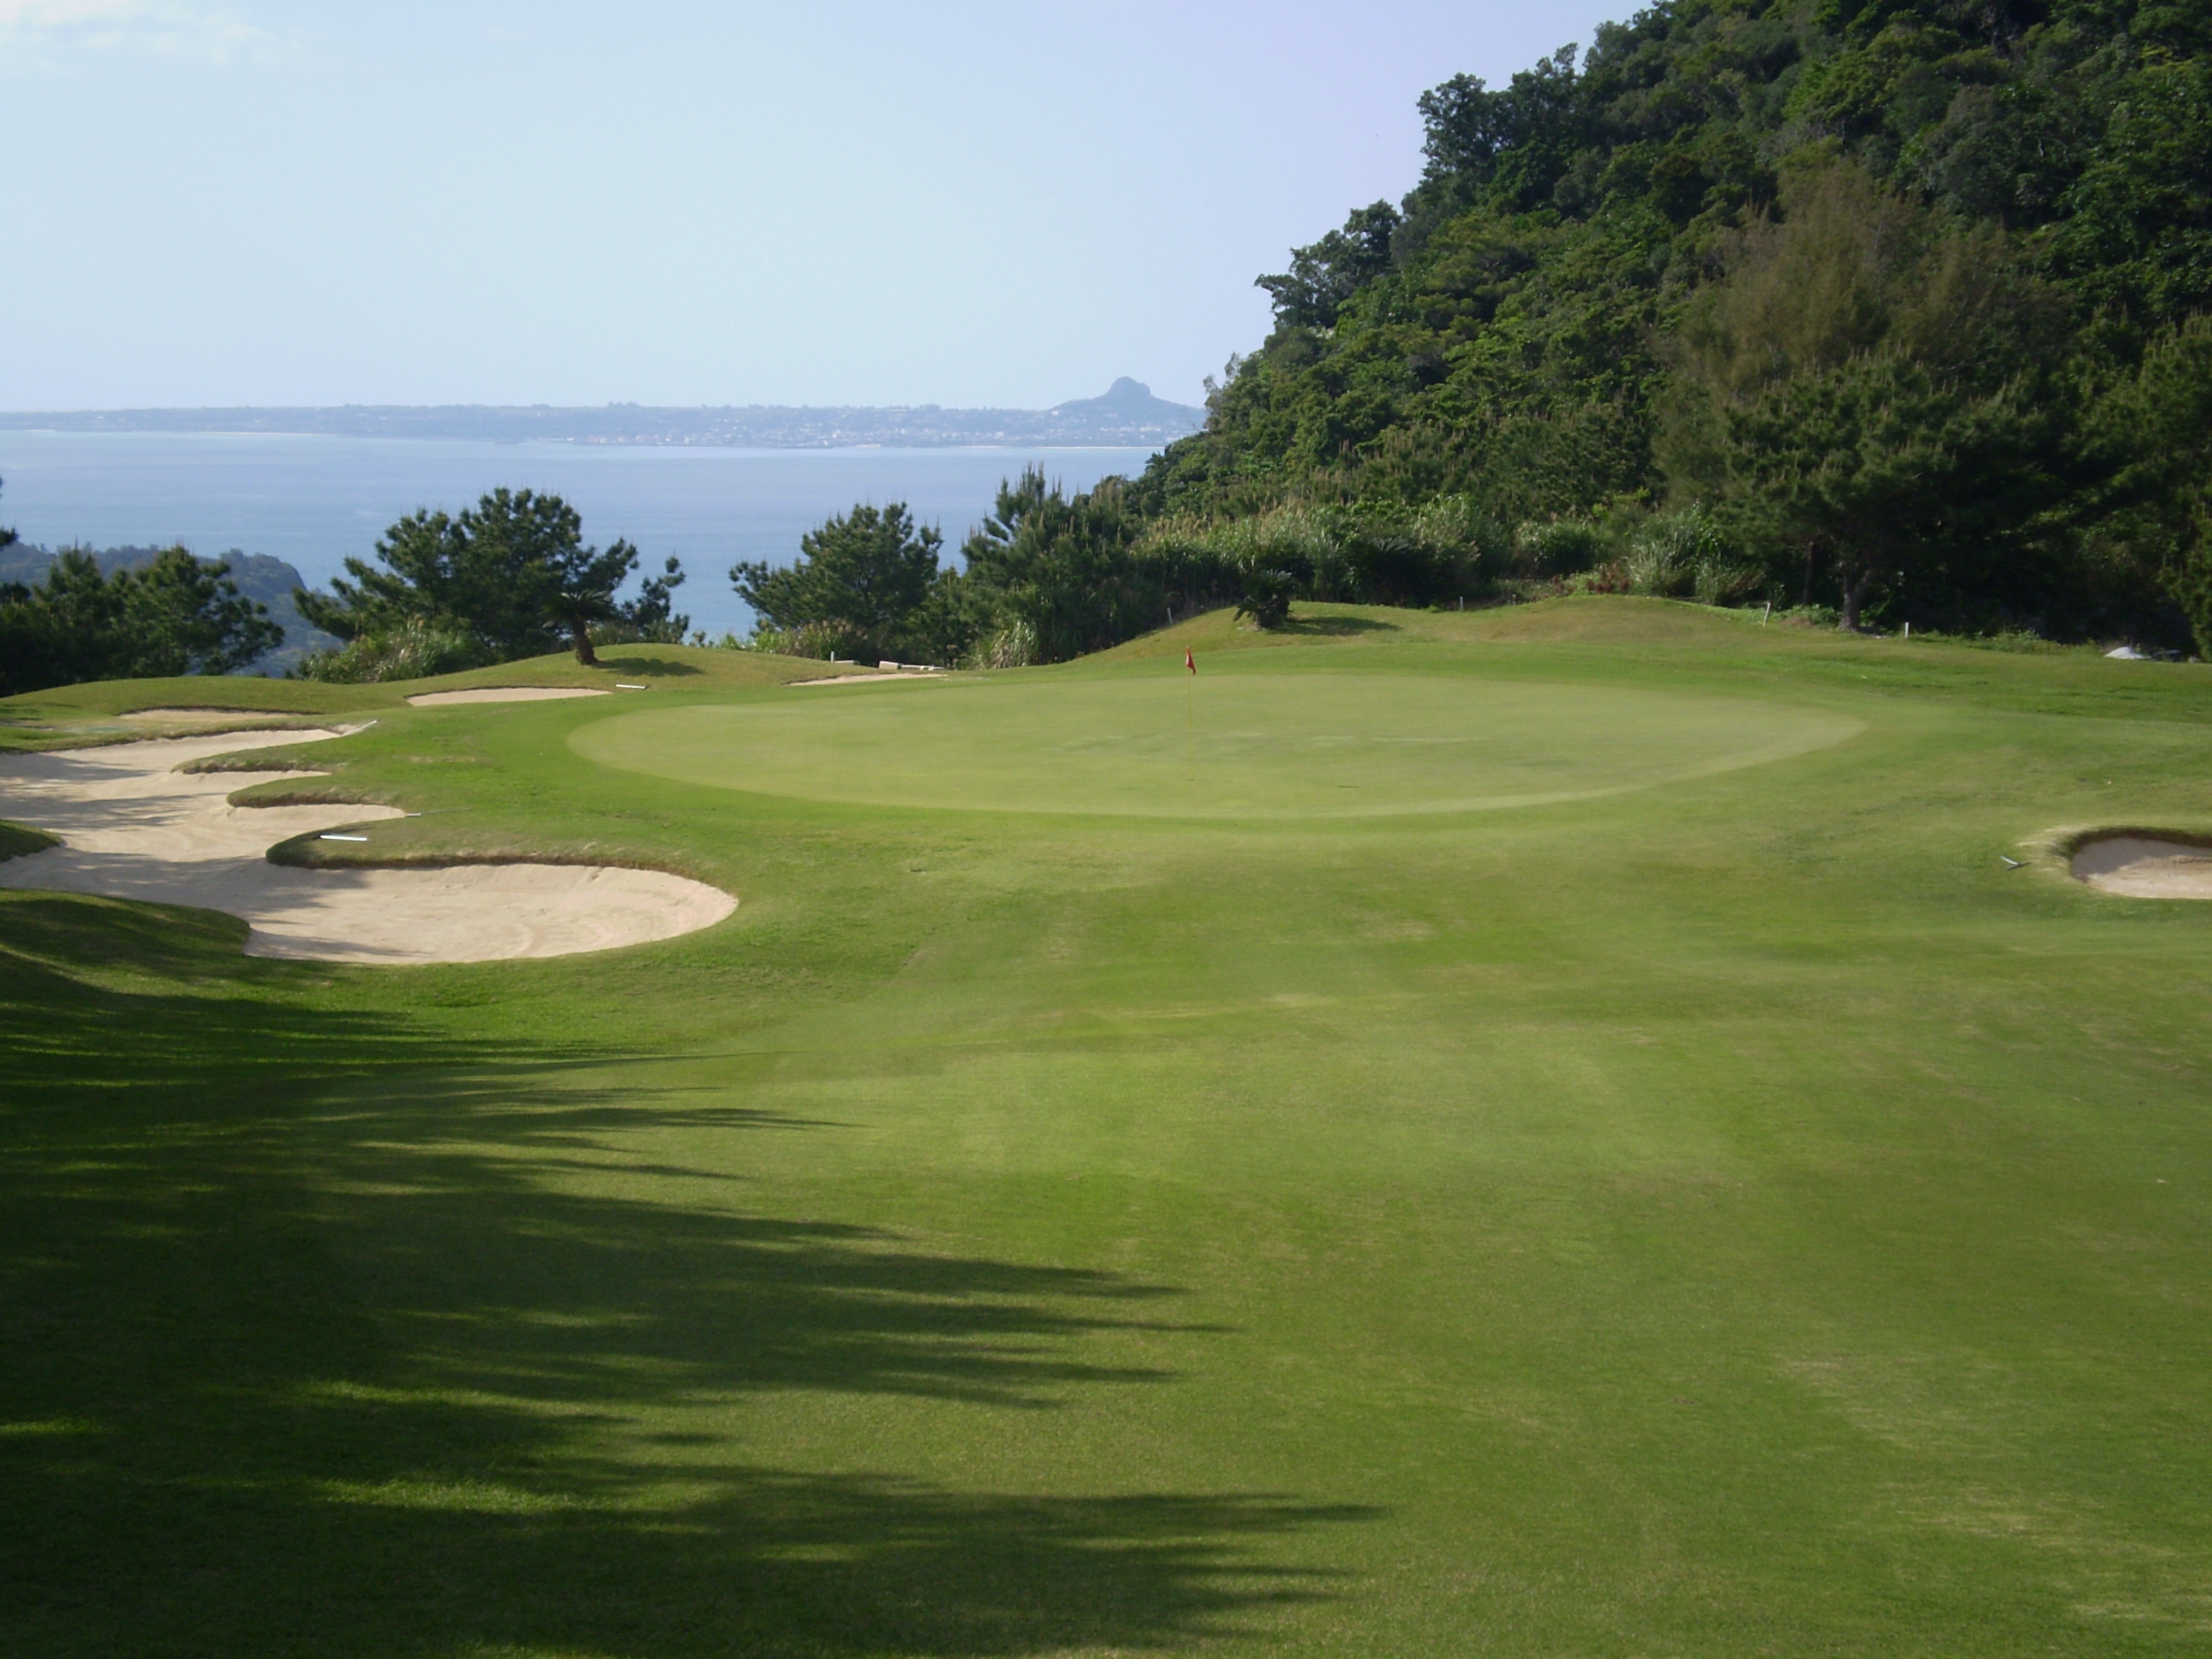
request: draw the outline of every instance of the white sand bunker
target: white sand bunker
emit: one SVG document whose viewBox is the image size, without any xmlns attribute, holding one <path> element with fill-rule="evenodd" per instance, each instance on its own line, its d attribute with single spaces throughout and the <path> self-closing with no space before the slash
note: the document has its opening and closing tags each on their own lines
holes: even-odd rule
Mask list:
<svg viewBox="0 0 2212 1659">
<path fill-rule="evenodd" d="M 163 708 L 131 710 L 118 716 L 121 721 L 139 725 L 173 726 L 210 726 L 246 720 L 293 718 L 289 711 L 203 707 L 184 708 Z"/>
<path fill-rule="evenodd" d="M 605 689 L 581 687 L 486 687 L 416 694 L 405 699 L 411 706 L 429 707 L 464 704 L 517 702 L 557 700 L 610 695 Z"/>
<path fill-rule="evenodd" d="M 0 888 L 56 890 L 226 911 L 248 922 L 247 955 L 369 963 L 464 962 L 563 955 L 666 939 L 715 923 L 737 908 L 732 896 L 706 884 L 658 872 L 547 864 L 466 865 L 433 869 L 302 870 L 268 864 L 264 849 L 292 836 L 401 816 L 397 809 L 356 805 L 239 808 L 227 803 L 228 793 L 284 772 L 182 774 L 174 766 L 208 756 L 341 735 L 331 731 L 248 732 L 0 757 L 0 815 L 60 836 L 64 845 L 0 863 Z"/>
<path fill-rule="evenodd" d="M 2071 857 L 2071 872 L 2076 878 L 2101 890 L 2131 896 L 2155 898 L 2212 899 L 2212 848 L 2150 837 L 2118 836 L 2093 841 L 2081 846 Z"/>
</svg>

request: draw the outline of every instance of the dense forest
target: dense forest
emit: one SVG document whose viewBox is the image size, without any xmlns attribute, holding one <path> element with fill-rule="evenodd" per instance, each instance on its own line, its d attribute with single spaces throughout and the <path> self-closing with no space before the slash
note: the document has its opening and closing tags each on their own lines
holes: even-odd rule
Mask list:
<svg viewBox="0 0 2212 1659">
<path fill-rule="evenodd" d="M 1401 204 L 1364 206 L 1269 277 L 1276 327 L 1213 391 L 1206 430 L 1170 448 L 1129 491 L 1137 511 L 1207 527 L 1303 508 L 1359 508 L 1385 522 L 1451 497 L 1490 529 L 1492 562 L 1521 577 L 1563 576 L 1583 561 L 1616 580 L 1693 585 L 1960 629 L 2032 628 L 2056 634 L 2211 632 L 2204 515 L 2212 443 L 2212 7 L 2136 0 L 1680 0 L 1601 29 L 1587 58 L 1567 47 L 1496 89 L 1461 76 L 1424 95 L 1426 171 Z M 1694 513 L 1705 522 L 1650 526 L 1653 515 Z"/>
</svg>

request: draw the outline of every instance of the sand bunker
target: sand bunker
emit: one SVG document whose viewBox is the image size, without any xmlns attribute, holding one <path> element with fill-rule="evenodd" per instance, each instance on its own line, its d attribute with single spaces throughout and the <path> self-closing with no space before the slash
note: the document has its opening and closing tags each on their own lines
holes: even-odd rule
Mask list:
<svg viewBox="0 0 2212 1659">
<path fill-rule="evenodd" d="M 2072 854 L 2071 871 L 2075 878 L 2099 890 L 2124 896 L 2154 898 L 2212 899 L 2212 848 L 2148 837 L 2123 836 L 2095 840 L 2081 846 Z"/>
<path fill-rule="evenodd" d="M 290 711 L 201 707 L 143 708 L 125 713 L 117 718 L 133 724 L 189 726 L 215 726 L 257 720 L 264 721 L 292 718 L 313 718 L 295 715 Z"/>
<path fill-rule="evenodd" d="M 605 689 L 581 687 L 485 687 L 410 695 L 406 700 L 411 706 L 429 707 L 465 704 L 516 702 L 568 699 L 610 695 Z"/>
<path fill-rule="evenodd" d="M 227 803 L 228 793 L 284 772 L 179 774 L 177 764 L 210 756 L 341 735 L 331 731 L 248 732 L 0 757 L 0 815 L 61 837 L 64 845 L 0 863 L 0 888 L 56 890 L 226 911 L 248 922 L 247 955 L 373 963 L 477 961 L 562 955 L 665 939 L 710 925 L 732 913 L 736 901 L 718 889 L 660 872 L 547 864 L 467 865 L 433 869 L 300 870 L 268 864 L 264 848 L 292 836 L 402 816 L 395 808 L 350 805 L 240 808 Z"/>
</svg>

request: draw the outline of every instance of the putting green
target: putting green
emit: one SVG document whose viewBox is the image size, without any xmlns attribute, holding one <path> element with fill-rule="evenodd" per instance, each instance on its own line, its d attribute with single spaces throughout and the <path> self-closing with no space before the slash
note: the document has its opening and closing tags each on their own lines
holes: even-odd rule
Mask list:
<svg viewBox="0 0 2212 1659">
<path fill-rule="evenodd" d="M 769 702 L 678 707 L 617 716 L 578 729 L 570 745 L 586 759 L 624 770 L 757 793 L 860 805 L 1054 813 L 1261 817 L 1360 817 L 1508 808 L 1608 795 L 1785 758 L 1848 739 L 1862 724 L 1825 711 L 1737 698 L 1403 674 L 1236 674 L 1188 684 L 1180 673 L 1122 679 L 924 684 L 799 690 Z"/>
</svg>

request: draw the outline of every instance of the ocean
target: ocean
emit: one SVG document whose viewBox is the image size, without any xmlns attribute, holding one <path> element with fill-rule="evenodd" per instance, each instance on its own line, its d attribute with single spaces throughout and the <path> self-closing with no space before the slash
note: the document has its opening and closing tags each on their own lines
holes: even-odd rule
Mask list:
<svg viewBox="0 0 2212 1659">
<path fill-rule="evenodd" d="M 667 555 L 679 556 L 689 575 L 678 605 L 712 636 L 749 631 L 752 618 L 726 579 L 734 561 L 791 562 L 802 533 L 858 502 L 904 501 L 922 522 L 942 528 L 947 557 L 991 508 L 998 483 L 1033 463 L 1073 489 L 1142 469 L 1149 451 L 1106 448 L 1003 448 L 775 450 L 479 442 L 273 434 L 0 432 L 0 520 L 34 545 L 185 545 L 204 558 L 235 550 L 285 559 L 313 586 L 325 584 L 349 555 L 368 558 L 386 526 L 419 507 L 458 510 L 500 484 L 560 494 L 581 513 L 586 540 L 599 545 L 625 537 L 641 550 L 642 568 L 657 573 Z"/>
</svg>

